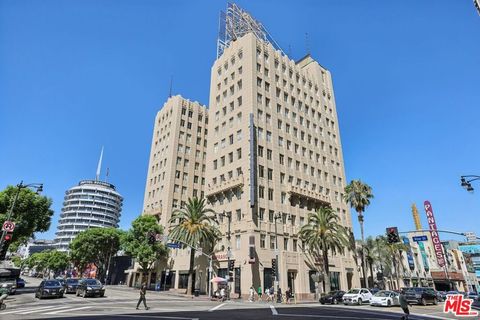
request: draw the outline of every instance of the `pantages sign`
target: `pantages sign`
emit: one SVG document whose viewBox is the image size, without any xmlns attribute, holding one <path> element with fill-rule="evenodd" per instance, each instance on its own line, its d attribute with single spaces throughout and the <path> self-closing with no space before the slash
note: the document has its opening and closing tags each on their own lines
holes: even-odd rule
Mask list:
<svg viewBox="0 0 480 320">
<path fill-rule="evenodd" d="M 445 265 L 445 260 L 442 247 L 437 229 L 437 228 L 433 211 L 431 204 L 429 201 L 425 201 L 424 206 L 430 231 L 435 253 L 439 267 L 444 267 Z"/>
</svg>

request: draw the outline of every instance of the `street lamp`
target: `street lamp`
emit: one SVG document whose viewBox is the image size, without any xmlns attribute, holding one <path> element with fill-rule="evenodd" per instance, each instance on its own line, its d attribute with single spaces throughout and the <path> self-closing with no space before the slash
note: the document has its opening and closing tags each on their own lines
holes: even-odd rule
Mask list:
<svg viewBox="0 0 480 320">
<path fill-rule="evenodd" d="M 217 213 L 216 215 L 220 217 L 226 217 L 228 220 L 227 241 L 228 239 L 227 258 L 227 281 L 230 281 L 229 271 L 230 265 L 231 249 L 230 245 L 231 235 L 231 220 L 232 216 L 231 212 L 227 212 L 223 211 L 222 213 Z M 228 288 L 227 293 L 227 299 L 229 299 L 230 295 L 230 288 Z"/>
<path fill-rule="evenodd" d="M 473 192 L 474 190 L 474 189 L 471 184 L 471 182 L 478 180 L 480 180 L 480 176 L 476 175 L 463 175 L 465 176 L 461 176 L 461 186 L 465 188 L 468 192 Z"/>
<path fill-rule="evenodd" d="M 14 208 L 17 200 L 19 196 L 21 189 L 30 188 L 34 188 L 37 195 L 43 191 L 43 183 L 39 183 L 23 184 L 22 180 L 16 187 L 17 187 L 17 191 L 14 198 L 13 202 L 7 215 L 6 221 L 10 221 L 12 217 Z M 0 244 L 2 244 L 7 233 L 7 230 L 3 230 L 0 240 Z"/>
<path fill-rule="evenodd" d="M 277 223 L 277 219 L 282 219 L 284 215 L 288 220 L 292 220 L 292 218 L 291 214 L 285 214 L 280 212 L 276 212 L 273 217 L 274 221 L 275 233 L 275 253 L 276 257 L 275 262 L 276 266 L 275 267 L 275 281 L 279 283 L 279 270 L 278 266 L 279 266 L 278 260 L 279 256 L 278 242 Z"/>
</svg>

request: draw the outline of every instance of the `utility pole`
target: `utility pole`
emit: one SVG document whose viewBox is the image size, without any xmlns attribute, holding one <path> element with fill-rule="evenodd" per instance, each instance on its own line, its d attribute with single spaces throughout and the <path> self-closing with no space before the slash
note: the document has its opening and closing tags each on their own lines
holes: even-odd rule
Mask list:
<svg viewBox="0 0 480 320">
<path fill-rule="evenodd" d="M 275 253 L 276 257 L 275 262 L 276 266 L 275 267 L 275 281 L 278 286 L 279 284 L 279 265 L 278 261 L 279 256 L 278 241 L 277 224 L 277 220 L 282 218 L 282 215 L 279 211 L 277 214 L 276 212 L 274 216 L 275 236 Z M 278 289 L 278 288 L 279 287 L 275 288 Z"/>
</svg>

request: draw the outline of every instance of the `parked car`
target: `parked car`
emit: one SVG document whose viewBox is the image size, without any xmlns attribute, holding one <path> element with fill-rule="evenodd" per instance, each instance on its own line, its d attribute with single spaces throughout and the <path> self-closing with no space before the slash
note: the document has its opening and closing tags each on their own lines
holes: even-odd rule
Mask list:
<svg viewBox="0 0 480 320">
<path fill-rule="evenodd" d="M 56 280 L 43 280 L 38 287 L 35 292 L 35 297 L 41 299 L 45 297 L 53 297 L 62 298 L 64 294 L 64 289 L 60 282 Z"/>
<path fill-rule="evenodd" d="M 76 291 L 76 295 L 79 296 L 81 295 L 82 297 L 95 296 L 103 297 L 105 293 L 105 288 L 99 280 L 93 279 L 82 279 L 80 281 Z"/>
<path fill-rule="evenodd" d="M 380 291 L 380 289 L 378 288 L 370 288 L 369 290 L 372 294 L 373 295 L 374 295 Z"/>
<path fill-rule="evenodd" d="M 373 295 L 373 296 L 370 301 L 370 305 L 375 306 L 386 306 L 391 307 L 389 306 L 399 305 L 399 294 L 392 291 L 382 290 Z"/>
<path fill-rule="evenodd" d="M 337 304 L 342 301 L 342 298 L 345 293 L 346 292 L 338 290 L 336 291 L 332 291 L 329 293 L 323 296 L 319 299 L 319 302 L 322 304 Z"/>
<path fill-rule="evenodd" d="M 65 279 L 63 278 L 56 278 L 56 280 L 60 282 L 63 287 L 66 288 L 67 284 Z"/>
<path fill-rule="evenodd" d="M 67 279 L 66 280 L 66 293 L 76 293 L 79 285 L 79 279 L 73 278 L 69 278 Z"/>
<path fill-rule="evenodd" d="M 467 294 L 467 298 L 472 299 L 475 301 L 479 300 L 479 296 L 480 297 L 478 293 L 474 292 L 470 292 Z"/>
<path fill-rule="evenodd" d="M 438 304 L 438 300 L 436 291 L 432 288 L 418 287 L 413 287 L 411 288 L 406 288 L 406 298 L 407 302 L 420 304 L 424 306 L 428 304 L 429 303 L 433 303 L 434 305 Z"/>
<path fill-rule="evenodd" d="M 368 289 L 364 288 L 354 288 L 345 293 L 342 298 L 343 302 L 345 305 L 350 304 L 356 304 L 360 305 L 365 302 L 369 302 L 371 300 L 372 296 L 371 292 Z"/>
<path fill-rule="evenodd" d="M 21 278 L 18 278 L 17 281 L 17 288 L 24 288 L 25 286 L 25 280 Z"/>
</svg>

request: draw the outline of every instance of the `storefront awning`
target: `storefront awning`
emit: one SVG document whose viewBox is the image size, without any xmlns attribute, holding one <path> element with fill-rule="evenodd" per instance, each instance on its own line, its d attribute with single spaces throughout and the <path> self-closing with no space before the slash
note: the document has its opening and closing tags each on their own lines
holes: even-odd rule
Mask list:
<svg viewBox="0 0 480 320">
<path fill-rule="evenodd" d="M 441 271 L 431 271 L 431 275 L 434 281 L 435 280 L 443 280 L 448 281 L 445 272 Z M 464 278 L 462 273 L 456 272 L 448 272 L 448 278 L 453 281 L 464 281 Z"/>
</svg>

